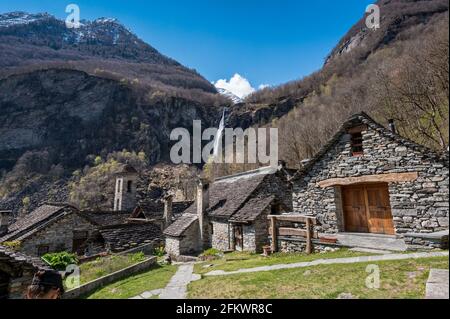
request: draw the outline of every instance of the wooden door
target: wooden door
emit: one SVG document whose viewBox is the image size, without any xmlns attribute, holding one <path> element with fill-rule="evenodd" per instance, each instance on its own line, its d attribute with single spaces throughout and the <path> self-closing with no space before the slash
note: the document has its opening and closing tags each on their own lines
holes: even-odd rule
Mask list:
<svg viewBox="0 0 450 319">
<path fill-rule="evenodd" d="M 73 235 L 72 252 L 77 254 L 79 255 L 83 255 L 84 253 L 85 252 L 81 249 L 87 240 L 88 238 L 88 234 L 90 234 L 86 231 L 75 231 L 74 230 Z"/>
<path fill-rule="evenodd" d="M 243 249 L 243 227 L 240 225 L 235 225 L 234 228 L 235 249 L 235 250 L 240 251 L 244 250 Z"/>
<path fill-rule="evenodd" d="M 343 205 L 345 225 L 345 230 L 348 232 L 368 233 L 369 231 L 367 213 L 365 201 L 364 188 L 359 186 L 355 187 L 354 186 L 350 187 L 345 187 L 343 190 Z"/>
<path fill-rule="evenodd" d="M 366 198 L 369 215 L 369 228 L 371 233 L 395 235 L 395 232 L 391 210 L 388 186 L 383 184 L 379 185 L 368 185 L 365 187 L 366 191 Z"/>
<path fill-rule="evenodd" d="M 345 230 L 349 232 L 372 233 L 394 235 L 395 231 L 393 221 L 390 204 L 389 193 L 387 184 L 369 184 L 365 185 L 357 185 L 343 188 L 343 205 L 345 226 Z"/>
</svg>

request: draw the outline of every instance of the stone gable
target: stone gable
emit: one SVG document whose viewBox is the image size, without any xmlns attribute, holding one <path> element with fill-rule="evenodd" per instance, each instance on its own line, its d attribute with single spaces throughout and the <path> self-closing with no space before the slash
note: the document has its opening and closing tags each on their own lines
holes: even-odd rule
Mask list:
<svg viewBox="0 0 450 319">
<path fill-rule="evenodd" d="M 364 154 L 360 156 L 353 156 L 351 149 L 351 136 L 347 134 L 345 125 L 338 135 L 334 139 L 297 177 L 294 183 L 293 205 L 295 213 L 315 215 L 321 224 L 318 230 L 323 232 L 332 233 L 343 231 L 340 187 L 320 187 L 319 183 L 330 179 L 351 178 L 366 176 L 379 176 L 388 174 L 409 173 L 417 173 L 417 179 L 401 182 L 389 182 L 389 192 L 394 223 L 397 234 L 403 234 L 411 232 L 436 232 L 441 230 L 448 229 L 449 209 L 449 179 L 448 160 L 431 151 L 404 139 L 382 127 L 365 115 L 358 115 L 353 120 L 354 126 L 358 122 L 367 126 L 362 135 Z"/>
</svg>

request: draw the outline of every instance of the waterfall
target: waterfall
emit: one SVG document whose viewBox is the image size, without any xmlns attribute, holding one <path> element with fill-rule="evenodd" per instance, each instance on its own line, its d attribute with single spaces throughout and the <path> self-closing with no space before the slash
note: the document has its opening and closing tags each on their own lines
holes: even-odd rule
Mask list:
<svg viewBox="0 0 450 319">
<path fill-rule="evenodd" d="M 223 112 L 223 115 L 221 120 L 219 126 L 215 139 L 214 144 L 214 150 L 213 155 L 214 159 L 218 159 L 217 158 L 220 154 L 220 149 L 222 145 L 221 141 L 225 128 L 225 123 L 226 107 Z"/>
</svg>

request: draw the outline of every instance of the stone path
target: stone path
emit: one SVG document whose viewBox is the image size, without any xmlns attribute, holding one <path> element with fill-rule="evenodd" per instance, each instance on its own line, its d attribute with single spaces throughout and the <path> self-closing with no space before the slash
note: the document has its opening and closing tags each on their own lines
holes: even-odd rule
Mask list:
<svg viewBox="0 0 450 319">
<path fill-rule="evenodd" d="M 164 289 L 160 289 L 149 291 L 144 292 L 141 294 L 129 299 L 148 299 L 159 296 L 159 299 L 186 299 L 187 286 L 191 281 L 195 281 L 201 279 L 200 275 L 193 274 L 194 263 L 184 263 L 178 264 L 179 268 L 168 284 Z"/>
<path fill-rule="evenodd" d="M 394 252 L 390 251 L 377 249 L 365 248 L 360 248 L 356 247 L 358 248 L 351 248 L 350 251 L 359 252 L 375 254 L 385 255 L 386 254 L 391 254 Z"/>
<path fill-rule="evenodd" d="M 192 280 L 194 264 L 190 263 L 180 265 L 177 271 L 161 294 L 159 299 L 185 299 L 186 297 L 187 286 Z"/>
<path fill-rule="evenodd" d="M 444 270 L 432 269 L 426 286 L 426 299 L 449 299 L 449 270 Z"/>
<path fill-rule="evenodd" d="M 223 276 L 237 274 L 247 273 L 262 272 L 285 269 L 289 269 L 309 267 L 318 265 L 341 264 L 363 263 L 380 261 L 401 260 L 425 258 L 438 257 L 445 257 L 449 256 L 449 251 L 443 252 L 427 252 L 423 253 L 401 254 L 390 254 L 382 255 L 345 258 L 329 259 L 321 259 L 309 262 L 305 262 L 289 264 L 280 264 L 269 266 L 256 267 L 256 268 L 241 269 L 236 271 L 226 272 L 222 270 L 213 271 L 205 274 L 205 276 Z"/>
</svg>

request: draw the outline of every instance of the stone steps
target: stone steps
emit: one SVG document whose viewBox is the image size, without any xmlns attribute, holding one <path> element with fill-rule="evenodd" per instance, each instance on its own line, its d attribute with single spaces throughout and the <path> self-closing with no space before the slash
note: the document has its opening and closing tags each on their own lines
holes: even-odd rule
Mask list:
<svg viewBox="0 0 450 319">
<path fill-rule="evenodd" d="M 431 269 L 429 278 L 426 287 L 426 299 L 449 299 L 449 271 L 445 270 Z"/>
</svg>

